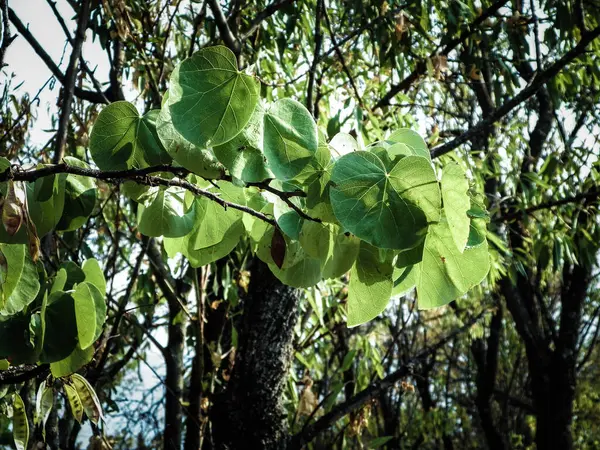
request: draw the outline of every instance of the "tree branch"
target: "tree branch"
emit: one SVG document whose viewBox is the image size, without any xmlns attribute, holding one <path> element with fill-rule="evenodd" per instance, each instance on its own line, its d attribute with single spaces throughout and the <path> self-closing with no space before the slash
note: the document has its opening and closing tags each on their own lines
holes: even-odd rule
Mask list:
<svg viewBox="0 0 600 450">
<path fill-rule="evenodd" d="M 10 21 L 14 24 L 18 31 L 27 41 L 36 53 L 44 62 L 48 68 L 61 84 L 65 85 L 66 81 L 66 77 L 52 59 L 35 38 L 28 29 L 21 21 L 11 8 L 8 9 Z M 78 87 L 74 87 L 74 95 L 79 98 L 93 103 L 102 104 L 106 103 L 104 96 L 98 94 L 97 92 L 85 90 Z"/>
<path fill-rule="evenodd" d="M 481 121 L 460 136 L 450 142 L 434 148 L 431 151 L 432 158 L 436 158 L 453 150 L 474 137 L 483 130 L 498 121 L 519 105 L 534 95 L 538 90 L 541 87 L 555 76 L 566 66 L 582 54 L 590 43 L 600 36 L 600 25 L 587 34 L 583 35 L 579 43 L 565 54 L 558 60 L 544 71 L 538 74 L 527 87 L 523 89 L 512 99 L 507 101 L 487 118 Z"/>
<path fill-rule="evenodd" d="M 432 53 L 429 58 L 418 61 L 415 68 L 407 77 L 397 84 L 392 86 L 386 95 L 377 103 L 373 109 L 380 108 L 390 105 L 390 101 L 399 93 L 408 89 L 420 76 L 426 72 L 427 66 L 427 59 L 440 55 L 446 56 L 460 44 L 464 42 L 476 31 L 478 26 L 485 22 L 489 18 L 495 14 L 498 10 L 508 2 L 508 0 L 497 0 L 468 26 L 466 31 L 460 35 L 450 40 L 440 53 L 437 53 L 437 50 Z M 448 36 L 445 36 L 441 41 L 443 42 Z"/>
<path fill-rule="evenodd" d="M 546 202 L 535 205 L 520 211 L 512 211 L 498 217 L 496 220 L 501 221 L 509 221 L 518 218 L 521 214 L 529 215 L 537 211 L 558 207 L 573 203 L 577 203 L 583 200 L 591 201 L 596 200 L 600 197 L 600 189 L 596 188 L 589 191 L 560 199 Z"/>
<path fill-rule="evenodd" d="M 226 18 L 219 4 L 219 0 L 208 0 L 208 2 L 214 17 L 216 25 L 219 30 L 220 36 L 229 49 L 231 49 L 238 58 L 241 52 L 241 46 L 240 42 L 234 34 L 229 26 Z"/>
<path fill-rule="evenodd" d="M 8 0 L 0 0 L 0 18 L 2 19 L 2 23 L 0 25 L 2 28 L 2 34 L 0 37 L 0 71 L 4 66 L 4 59 L 7 47 L 12 43 L 14 37 L 10 37 L 9 19 L 8 4 Z"/>
<path fill-rule="evenodd" d="M 73 166 L 63 163 L 46 166 L 40 169 L 22 170 L 17 166 L 17 170 L 7 170 L 0 174 L 0 182 L 9 180 L 32 182 L 43 177 L 58 174 L 72 174 L 117 183 L 127 179 L 141 184 L 151 186 L 156 185 L 180 187 L 189 191 L 198 196 L 204 196 L 226 208 L 233 208 L 254 216 L 274 226 L 276 225 L 276 221 L 263 214 L 248 207 L 224 200 L 215 193 L 199 188 L 195 185 L 184 180 L 176 179 L 167 180 L 161 177 L 148 175 L 152 173 L 165 172 L 174 174 L 180 177 L 184 177 L 190 173 L 187 169 L 166 165 L 160 165 L 139 169 L 131 169 L 116 171 L 104 171 Z M 276 195 L 280 198 L 292 209 L 305 219 L 321 223 L 321 219 L 309 216 L 288 199 L 297 196 L 305 196 L 305 193 L 300 191 L 284 192 L 269 186 L 267 182 L 249 183 L 247 185 L 263 189 Z M 231 181 L 231 177 L 223 177 L 222 181 Z"/>
<path fill-rule="evenodd" d="M 38 377 L 39 376 L 47 374 L 50 368 L 49 364 L 43 364 L 38 366 L 34 365 L 28 365 L 11 367 L 4 371 L 0 371 L 0 385 L 15 384 L 24 382 Z"/>
<path fill-rule="evenodd" d="M 428 347 L 412 358 L 398 369 L 381 380 L 374 382 L 365 389 L 349 399 L 333 408 L 330 412 L 326 414 L 314 423 L 306 426 L 303 430 L 292 437 L 290 443 L 289 448 L 293 450 L 300 449 L 313 440 L 316 436 L 325 431 L 340 419 L 363 405 L 384 391 L 390 388 L 403 378 L 411 374 L 412 367 L 428 356 L 436 352 L 442 347 L 452 340 L 458 335 L 467 330 L 484 316 L 486 311 L 483 311 L 465 324 L 434 344 Z"/>
<path fill-rule="evenodd" d="M 266 8 L 256 15 L 255 19 L 251 23 L 249 27 L 243 34 L 240 38 L 240 41 L 243 41 L 247 39 L 255 32 L 262 22 L 268 18 L 282 8 L 288 5 L 292 4 L 297 0 L 279 0 L 281 1 L 276 1 L 267 6 Z"/>
<path fill-rule="evenodd" d="M 53 160 L 55 164 L 60 163 L 65 155 L 65 149 L 67 141 L 67 134 L 73 102 L 75 85 L 78 72 L 78 66 L 86 31 L 90 13 L 90 4 L 91 0 L 83 0 L 79 14 L 77 27 L 73 43 L 73 47 L 63 84 L 63 91 L 62 106 L 59 118 L 59 124 L 57 133 L 55 153 Z"/>
</svg>

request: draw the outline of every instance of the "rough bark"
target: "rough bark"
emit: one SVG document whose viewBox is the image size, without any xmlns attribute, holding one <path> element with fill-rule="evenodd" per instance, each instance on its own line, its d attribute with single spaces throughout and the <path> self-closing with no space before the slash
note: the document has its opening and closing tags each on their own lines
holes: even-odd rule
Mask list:
<svg viewBox="0 0 600 450">
<path fill-rule="evenodd" d="M 472 353 L 477 366 L 477 385 L 476 404 L 481 426 L 485 436 L 488 447 L 492 450 L 506 450 L 508 446 L 504 438 L 496 425 L 493 415 L 491 405 L 491 400 L 494 392 L 498 363 L 498 350 L 502 325 L 502 318 L 503 312 L 502 307 L 500 304 L 492 319 L 490 326 L 490 333 L 487 340 L 487 346 L 481 338 L 473 341 L 471 348 Z"/>
<path fill-rule="evenodd" d="M 225 392 L 216 402 L 211 412 L 215 445 L 220 449 L 280 449 L 285 447 L 288 438 L 283 405 L 283 391 L 292 356 L 293 329 L 296 323 L 299 298 L 299 292 L 295 289 L 284 285 L 274 277 L 268 267 L 256 258 L 253 263 L 251 282 L 245 304 L 244 318 L 234 365 L 229 383 Z"/>
</svg>

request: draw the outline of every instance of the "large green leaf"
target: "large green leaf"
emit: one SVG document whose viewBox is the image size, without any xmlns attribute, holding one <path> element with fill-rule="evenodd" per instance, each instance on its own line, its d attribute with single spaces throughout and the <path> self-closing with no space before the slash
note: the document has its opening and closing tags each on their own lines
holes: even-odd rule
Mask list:
<svg viewBox="0 0 600 450">
<path fill-rule="evenodd" d="M 197 237 L 195 231 L 186 237 L 172 239 L 168 238 L 164 238 L 164 247 L 169 257 L 173 258 L 179 252 L 187 258 L 191 266 L 195 268 L 200 267 L 215 261 L 229 254 L 237 245 L 240 241 L 240 237 L 244 231 L 244 226 L 241 220 L 234 223 L 226 232 L 222 239 L 214 245 L 198 249 L 194 249 L 194 243 Z"/>
<path fill-rule="evenodd" d="M 258 82 L 252 77 L 238 71 L 235 55 L 225 46 L 216 46 L 203 49 L 195 53 L 192 57 L 185 60 L 175 69 L 171 76 L 168 102 L 174 127 L 183 137 L 193 144 L 202 148 L 218 146 L 234 138 L 246 125 L 250 119 L 258 101 Z"/>
<path fill-rule="evenodd" d="M 106 106 L 100 113 L 94 124 L 90 138 L 90 153 L 97 166 L 103 170 L 122 170 L 130 168 L 142 168 L 154 165 L 170 163 L 171 159 L 162 146 L 156 132 L 156 121 L 158 114 L 157 110 L 151 111 L 141 117 L 134 104 L 124 101 L 119 101 Z"/>
<path fill-rule="evenodd" d="M 229 171 L 232 176 L 247 182 L 259 182 L 274 176 L 267 166 L 267 161 L 263 151 L 264 129 L 264 107 L 259 103 L 246 127 L 235 137 L 229 141 L 221 145 L 214 148 L 214 153 L 219 160 Z"/>
<path fill-rule="evenodd" d="M 91 258 L 84 261 L 81 268 L 85 275 L 85 281 L 95 285 L 104 297 L 106 290 L 106 281 L 103 272 L 97 259 Z"/>
<path fill-rule="evenodd" d="M 344 274 L 350 270 L 355 261 L 358 256 L 360 245 L 360 240 L 354 236 L 343 233 L 338 225 L 320 223 L 306 220 L 303 226 L 300 235 L 300 242 L 303 248 L 309 256 L 318 259 L 321 263 L 323 278 L 335 278 Z"/>
<path fill-rule="evenodd" d="M 33 183 L 27 183 L 28 207 L 30 216 L 35 225 L 38 236 L 42 237 L 52 230 L 58 223 L 63 213 L 65 202 L 65 192 L 67 175 L 62 174 L 40 178 Z M 44 165 L 38 165 L 39 169 Z"/>
<path fill-rule="evenodd" d="M 399 154 L 419 156 L 423 157 L 431 161 L 430 151 L 427 145 L 421 136 L 415 131 L 408 129 L 398 129 L 386 139 L 389 142 L 393 143 L 390 147 L 390 152 L 394 154 Z M 402 144 L 400 145 L 393 145 L 395 144 Z"/>
<path fill-rule="evenodd" d="M 294 264 L 287 268 L 280 269 L 274 264 L 269 264 L 269 266 L 274 275 L 283 283 L 289 286 L 300 288 L 306 288 L 316 285 L 322 277 L 321 272 L 321 261 L 307 256 L 301 258 Z"/>
<path fill-rule="evenodd" d="M 78 344 L 72 352 L 65 358 L 50 364 L 51 373 L 56 378 L 68 376 L 74 373 L 92 360 L 94 353 L 94 347 L 90 345 L 87 349 L 82 349 L 79 344 Z"/>
<path fill-rule="evenodd" d="M 452 233 L 446 220 L 442 219 L 440 222 L 431 226 L 425 240 L 424 250 L 417 285 L 418 305 L 420 309 L 425 309 L 442 306 L 463 295 L 470 289 L 485 279 L 489 269 L 489 257 L 487 241 L 476 247 L 465 249 L 462 254 L 456 247 Z"/>
<path fill-rule="evenodd" d="M 0 244 L 0 252 L 4 256 L 6 263 L 6 271 L 1 281 L 0 304 L 0 315 L 11 315 L 23 310 L 27 306 L 34 301 L 39 291 L 40 286 L 37 268 L 33 262 L 26 246 L 18 244 Z"/>
<path fill-rule="evenodd" d="M 393 252 L 378 249 L 363 242 L 360 246 L 359 256 L 350 272 L 350 282 L 348 287 L 347 312 L 347 327 L 353 327 L 368 322 L 380 314 L 388 304 L 392 291 L 393 283 L 392 279 L 393 269 L 392 261 L 393 257 Z"/>
<path fill-rule="evenodd" d="M 43 349 L 40 358 L 40 362 L 50 363 L 62 360 L 67 357 L 74 351 L 78 344 L 77 337 L 77 330 L 74 300 L 70 294 L 60 291 L 52 293 L 43 300 L 42 311 Z"/>
<path fill-rule="evenodd" d="M 195 200 L 197 214 L 194 229 L 194 239 L 190 241 L 194 250 L 213 246 L 221 242 L 229 229 L 242 219 L 242 212 L 235 209 L 226 209 L 214 201 L 204 197 L 197 197 Z M 232 185 L 231 183 L 222 182 L 216 186 L 220 188 L 212 190 L 225 200 L 234 203 L 239 203 L 239 198 L 242 193 L 240 188 Z"/>
<path fill-rule="evenodd" d="M 458 164 L 452 162 L 444 165 L 441 183 L 441 188 L 445 215 L 453 238 L 459 252 L 463 252 L 467 243 L 470 231 L 470 220 L 466 212 L 470 209 L 470 199 L 467 193 L 469 188 L 469 184 L 464 171 Z"/>
<path fill-rule="evenodd" d="M 297 176 L 311 160 L 317 151 L 318 145 L 317 126 L 307 109 L 297 101 L 285 98 L 273 103 L 265 113 L 264 124 L 264 143 L 263 150 L 271 170 L 279 180 L 289 180 Z"/>
<path fill-rule="evenodd" d="M 380 248 L 407 249 L 416 246 L 422 238 L 429 224 L 439 220 L 441 204 L 439 185 L 432 167 L 426 159 L 414 156 L 403 157 L 388 170 L 379 156 L 370 152 L 360 151 L 342 156 L 334 166 L 331 181 L 330 197 L 335 215 L 344 228 L 368 243 Z"/>
<path fill-rule="evenodd" d="M 57 229 L 63 231 L 72 231 L 80 227 L 85 224 L 88 218 L 92 213 L 96 203 L 97 195 L 97 187 L 93 178 L 69 174 L 66 179 L 65 184 L 65 195 L 63 213 L 60 220 L 56 226 Z M 88 169 L 90 167 L 84 162 L 72 157 L 65 157 L 64 159 L 67 164 Z"/>
<path fill-rule="evenodd" d="M 72 295 L 74 302 L 75 313 L 79 346 L 84 349 L 92 345 L 95 340 L 97 323 L 96 314 L 96 302 L 94 297 L 101 295 L 97 287 L 90 283 L 84 282 L 77 285 Z"/>
<path fill-rule="evenodd" d="M 220 178 L 223 173 L 223 167 L 210 149 L 203 149 L 196 146 L 184 138 L 174 127 L 172 122 L 171 115 L 168 105 L 165 105 L 161 110 L 156 123 L 157 131 L 159 137 L 165 149 L 173 159 L 183 167 L 198 175 L 208 179 Z"/>
<path fill-rule="evenodd" d="M 165 188 L 161 187 L 155 187 L 145 195 L 143 203 L 138 206 L 138 210 L 137 219 L 139 232 L 147 236 L 154 237 L 162 236 L 175 238 L 184 236 L 192 231 L 195 221 L 196 213 L 195 204 L 186 209 L 184 203 L 184 196 L 186 191 L 182 188 L 174 187 Z"/>
<path fill-rule="evenodd" d="M 37 362 L 37 358 L 40 353 L 33 343 L 41 339 L 41 330 L 38 335 L 31 332 L 37 332 L 40 330 L 30 328 L 30 315 L 19 313 L 11 316 L 0 316 L 0 358 L 9 358 L 13 365 L 27 363 L 31 364 Z"/>
</svg>

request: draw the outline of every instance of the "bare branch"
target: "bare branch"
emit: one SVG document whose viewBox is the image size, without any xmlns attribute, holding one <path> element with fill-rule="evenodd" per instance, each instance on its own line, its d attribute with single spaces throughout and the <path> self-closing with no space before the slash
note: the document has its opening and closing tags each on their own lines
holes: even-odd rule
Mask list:
<svg viewBox="0 0 600 450">
<path fill-rule="evenodd" d="M 228 48 L 232 50 L 235 55 L 239 57 L 241 50 L 241 46 L 240 42 L 229 27 L 227 20 L 219 4 L 219 0 L 208 0 L 209 6 L 211 10 L 221 37 Z"/>
<path fill-rule="evenodd" d="M 90 4 L 91 0 L 83 0 L 79 14 L 77 27 L 73 43 L 73 47 L 63 84 L 63 91 L 62 106 L 59 118 L 59 125 L 57 133 L 56 147 L 54 157 L 54 163 L 60 163 L 64 157 L 67 138 L 68 124 L 69 124 L 74 96 L 75 85 L 77 77 L 79 61 L 81 54 L 84 39 L 90 14 Z"/>
</svg>

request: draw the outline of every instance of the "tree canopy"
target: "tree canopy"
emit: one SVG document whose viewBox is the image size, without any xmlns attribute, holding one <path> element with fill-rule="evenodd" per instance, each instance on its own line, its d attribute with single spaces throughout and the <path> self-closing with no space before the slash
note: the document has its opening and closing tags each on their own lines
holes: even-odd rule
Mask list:
<svg viewBox="0 0 600 450">
<path fill-rule="evenodd" d="M 598 271 L 598 104 L 600 100 L 600 7 L 595 0 L 440 1 L 274 0 L 36 1 L 63 33 L 64 59 L 56 62 L 20 3 L 0 0 L 0 195 L 0 443 L 17 448 L 162 448 L 166 449 L 259 448 L 538 448 L 598 448 L 598 373 L 600 309 L 596 280 Z M 17 44 L 27 44 L 48 69 L 49 81 L 35 94 L 21 88 L 28 75 L 11 70 Z M 56 105 L 44 113 L 37 103 L 40 95 L 57 84 Z M 40 112 L 53 120 L 46 145 L 38 144 Z M 107 73 L 99 73 L 91 51 L 109 58 Z"/>
</svg>

